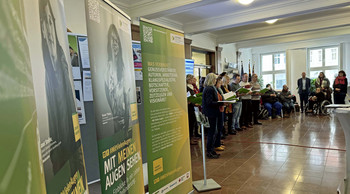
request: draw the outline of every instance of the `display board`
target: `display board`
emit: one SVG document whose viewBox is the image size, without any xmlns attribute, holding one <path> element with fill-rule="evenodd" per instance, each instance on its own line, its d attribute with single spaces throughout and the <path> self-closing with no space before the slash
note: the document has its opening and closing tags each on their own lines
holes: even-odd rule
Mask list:
<svg viewBox="0 0 350 194">
<path fill-rule="evenodd" d="M 28 39 L 32 68 L 36 102 L 38 114 L 38 124 L 40 139 L 40 146 L 43 163 L 46 187 L 47 193 L 88 193 L 86 176 L 79 122 L 78 115 L 76 111 L 75 96 L 70 58 L 68 41 L 66 29 L 65 17 L 62 0 L 31 0 L 26 2 L 25 8 L 26 12 L 25 18 L 28 18 L 26 28 L 28 32 Z"/>
<path fill-rule="evenodd" d="M 144 193 L 139 124 L 138 120 L 134 74 L 133 56 L 131 44 L 131 33 L 130 20 L 119 11 L 113 4 L 100 0 L 85 0 L 86 5 L 88 41 L 90 57 L 91 74 L 96 124 L 101 185 L 102 193 Z"/>
<path fill-rule="evenodd" d="M 184 34 L 141 19 L 140 26 L 142 55 L 144 99 L 144 104 L 146 127 L 149 191 L 151 193 L 189 193 L 192 189 L 191 165 L 190 152 L 189 135 L 187 111 L 184 45 Z"/>
<path fill-rule="evenodd" d="M 40 149 L 37 134 L 37 114 L 34 96 L 34 92 L 31 65 L 27 40 L 27 34 L 25 30 L 25 20 L 27 19 L 24 15 L 24 0 L 13 0 L 9 1 L 0 1 L 0 57 L 1 61 L 0 70 L 0 108 L 1 106 L 0 119 L 1 132 L 0 139 L 0 194 L 17 193 L 45 193 L 45 185 L 40 156 Z"/>
<path fill-rule="evenodd" d="M 185 59 L 185 65 L 186 71 L 186 75 L 189 74 L 193 75 L 194 73 L 194 60 L 190 59 Z"/>
</svg>

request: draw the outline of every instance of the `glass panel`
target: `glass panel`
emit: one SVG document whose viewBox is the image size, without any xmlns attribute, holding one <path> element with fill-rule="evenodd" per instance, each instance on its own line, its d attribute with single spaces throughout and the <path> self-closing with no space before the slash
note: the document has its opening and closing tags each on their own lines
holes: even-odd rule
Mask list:
<svg viewBox="0 0 350 194">
<path fill-rule="evenodd" d="M 276 84 L 275 89 L 277 90 L 281 90 L 283 89 L 283 85 L 286 84 L 286 74 L 284 73 L 280 74 L 275 74 L 275 82 Z"/>
<path fill-rule="evenodd" d="M 274 57 L 275 70 L 285 70 L 286 68 L 286 58 L 284 53 L 279 53 L 281 54 L 275 54 Z"/>
<path fill-rule="evenodd" d="M 320 70 L 316 71 L 310 71 L 310 78 L 311 80 L 314 79 L 318 77 L 320 72 L 322 71 Z"/>
<path fill-rule="evenodd" d="M 271 84 L 273 87 L 273 75 L 271 74 L 264 74 L 266 75 L 262 75 L 263 82 L 263 86 L 260 87 L 265 88 L 267 84 Z"/>
<path fill-rule="evenodd" d="M 310 67 L 321 67 L 322 65 L 322 49 L 313 49 L 315 50 L 310 50 Z"/>
<path fill-rule="evenodd" d="M 338 74 L 338 70 L 336 69 L 332 69 L 334 70 L 325 70 L 325 74 L 326 78 L 328 78 L 330 82 L 330 87 L 333 87 L 333 83 L 335 79 Z"/>
<path fill-rule="evenodd" d="M 272 55 L 263 55 L 262 58 L 262 71 L 271 71 L 273 70 Z"/>
<path fill-rule="evenodd" d="M 335 48 L 326 48 L 325 51 L 325 66 L 338 66 L 338 47 L 333 47 Z"/>
</svg>

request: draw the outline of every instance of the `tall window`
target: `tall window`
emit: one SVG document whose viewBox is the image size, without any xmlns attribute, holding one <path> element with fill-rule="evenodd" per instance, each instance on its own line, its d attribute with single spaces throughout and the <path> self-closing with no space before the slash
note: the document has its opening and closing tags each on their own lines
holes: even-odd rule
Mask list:
<svg viewBox="0 0 350 194">
<path fill-rule="evenodd" d="M 317 78 L 320 72 L 324 72 L 325 76 L 329 79 L 331 84 L 333 84 L 333 82 L 338 73 L 339 68 L 340 70 L 339 63 L 339 49 L 338 45 L 333 47 L 329 47 L 315 48 L 309 49 L 308 55 L 309 61 L 309 71 L 310 79 L 312 79 Z"/>
<path fill-rule="evenodd" d="M 261 69 L 264 86 L 261 87 L 266 87 L 266 84 L 271 84 L 273 88 L 279 90 L 283 89 L 283 85 L 286 84 L 286 57 L 285 53 L 273 53 L 269 54 L 265 54 L 261 55 Z"/>
</svg>

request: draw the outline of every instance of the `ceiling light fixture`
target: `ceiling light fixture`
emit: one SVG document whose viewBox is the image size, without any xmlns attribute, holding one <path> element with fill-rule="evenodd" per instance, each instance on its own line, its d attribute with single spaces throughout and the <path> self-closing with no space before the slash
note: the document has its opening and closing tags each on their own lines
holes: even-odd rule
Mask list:
<svg viewBox="0 0 350 194">
<path fill-rule="evenodd" d="M 244 5 L 248 5 L 252 3 L 254 0 L 238 0 L 239 3 Z"/>
<path fill-rule="evenodd" d="M 273 19 L 265 21 L 266 23 L 271 24 L 275 23 L 278 19 Z"/>
</svg>

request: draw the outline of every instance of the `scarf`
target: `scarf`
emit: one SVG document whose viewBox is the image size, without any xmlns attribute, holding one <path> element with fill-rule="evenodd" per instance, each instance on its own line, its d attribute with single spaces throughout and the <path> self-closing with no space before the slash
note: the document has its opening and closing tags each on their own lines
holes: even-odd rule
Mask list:
<svg viewBox="0 0 350 194">
<path fill-rule="evenodd" d="M 187 84 L 187 88 L 188 87 L 192 90 L 194 90 L 194 88 L 192 84 Z"/>
<path fill-rule="evenodd" d="M 194 92 L 196 93 L 194 94 L 198 94 L 200 92 L 196 84 L 192 84 Z"/>
<path fill-rule="evenodd" d="M 345 82 L 346 76 L 341 77 L 337 76 L 335 81 L 335 85 L 336 85 L 340 84 L 345 85 Z"/>
</svg>

